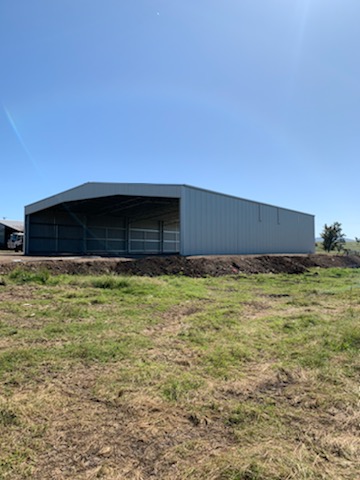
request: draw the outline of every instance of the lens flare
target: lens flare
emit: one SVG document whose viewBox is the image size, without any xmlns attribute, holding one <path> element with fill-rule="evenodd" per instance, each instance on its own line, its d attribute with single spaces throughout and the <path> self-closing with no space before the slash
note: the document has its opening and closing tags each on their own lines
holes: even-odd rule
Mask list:
<svg viewBox="0 0 360 480">
<path fill-rule="evenodd" d="M 36 170 L 39 172 L 39 170 L 32 156 L 21 135 L 13 118 L 7 108 L 3 105 L 2 106 L 2 107 L 5 113 L 7 119 L 18 141 L 26 155 L 28 159 Z"/>
</svg>

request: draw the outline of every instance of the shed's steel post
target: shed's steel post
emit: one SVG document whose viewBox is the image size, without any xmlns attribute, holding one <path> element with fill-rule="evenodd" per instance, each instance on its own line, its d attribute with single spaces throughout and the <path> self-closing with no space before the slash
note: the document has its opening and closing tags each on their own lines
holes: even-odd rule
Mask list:
<svg viewBox="0 0 360 480">
<path fill-rule="evenodd" d="M 25 246 L 24 251 L 25 249 L 25 255 L 28 255 L 29 253 L 29 243 L 30 221 L 30 217 L 29 215 L 25 215 L 25 220 L 24 224 L 25 228 L 24 234 L 25 238 Z"/>
</svg>

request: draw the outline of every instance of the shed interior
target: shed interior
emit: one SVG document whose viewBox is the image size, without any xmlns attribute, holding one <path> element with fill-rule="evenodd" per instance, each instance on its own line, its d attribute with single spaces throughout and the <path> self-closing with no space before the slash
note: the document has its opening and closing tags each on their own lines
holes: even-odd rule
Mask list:
<svg viewBox="0 0 360 480">
<path fill-rule="evenodd" d="M 178 253 L 180 249 L 180 202 L 178 198 L 115 195 L 61 203 L 49 208 L 29 215 L 27 219 L 27 241 L 30 246 L 29 254 L 64 254 L 68 253 L 121 255 L 146 254 Z"/>
</svg>

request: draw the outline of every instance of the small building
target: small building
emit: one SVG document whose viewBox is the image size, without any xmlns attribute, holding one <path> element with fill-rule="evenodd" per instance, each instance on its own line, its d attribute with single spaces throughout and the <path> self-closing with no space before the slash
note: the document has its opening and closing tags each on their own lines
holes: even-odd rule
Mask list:
<svg viewBox="0 0 360 480">
<path fill-rule="evenodd" d="M 87 183 L 42 200 L 25 207 L 25 255 L 60 255 L 65 254 L 84 255 L 115 255 L 120 256 L 144 254 L 165 254 L 198 255 L 296 253 L 312 253 L 314 249 L 314 216 L 304 213 L 186 185 L 121 183 Z"/>
<path fill-rule="evenodd" d="M 2 219 L 4 220 L 0 220 L 0 249 L 7 249 L 7 242 L 9 238 L 12 233 L 16 233 L 23 232 L 24 230 L 24 222 L 18 221 L 8 220 Z"/>
</svg>

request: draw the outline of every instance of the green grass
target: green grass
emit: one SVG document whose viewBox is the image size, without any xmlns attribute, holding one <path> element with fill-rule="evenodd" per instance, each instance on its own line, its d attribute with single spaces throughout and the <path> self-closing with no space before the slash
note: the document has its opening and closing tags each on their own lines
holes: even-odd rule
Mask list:
<svg viewBox="0 0 360 480">
<path fill-rule="evenodd" d="M 360 255 L 360 243 L 359 243 L 355 241 L 351 242 L 352 241 L 348 241 L 344 244 L 344 248 L 352 252 L 358 252 Z M 325 253 L 325 252 L 322 245 L 322 241 L 320 241 L 315 243 L 315 252 L 318 253 Z M 329 253 L 331 254 L 336 254 L 340 253 L 336 250 L 331 252 Z"/>
<path fill-rule="evenodd" d="M 27 272 L 18 269 L 2 277 L 0 291 L 2 315 L 0 319 L 0 479 L 35 478 L 147 478 L 154 472 L 161 479 L 208 479 L 213 480 L 357 479 L 360 448 L 357 429 L 359 423 L 360 269 L 316 269 L 301 275 L 249 275 L 194 279 L 182 276 L 149 278 L 108 275 L 98 276 L 52 276 L 47 271 Z"/>
</svg>

